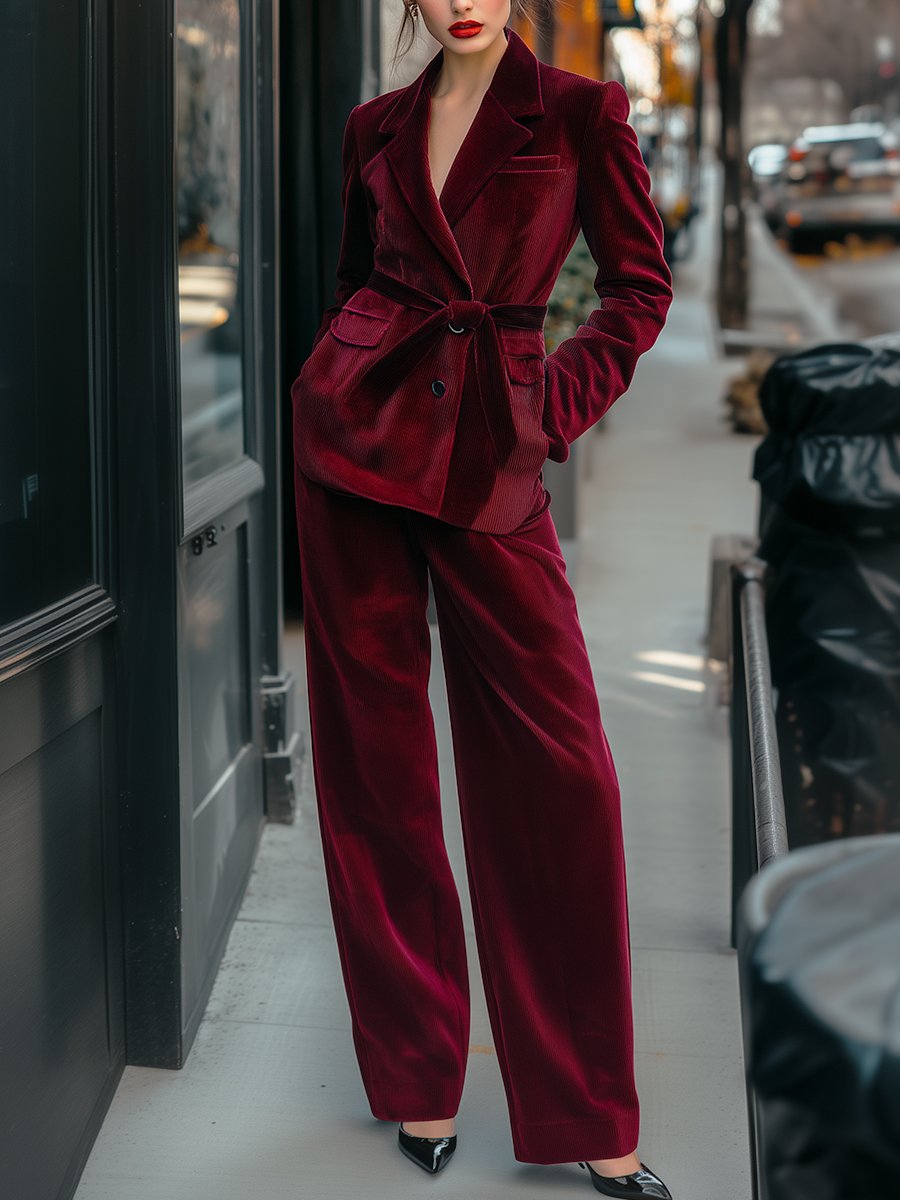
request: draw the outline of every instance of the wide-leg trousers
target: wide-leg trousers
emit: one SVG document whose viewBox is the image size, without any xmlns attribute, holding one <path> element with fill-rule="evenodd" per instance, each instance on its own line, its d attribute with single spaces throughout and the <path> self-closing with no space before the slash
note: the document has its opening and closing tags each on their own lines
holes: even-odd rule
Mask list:
<svg viewBox="0 0 900 1200">
<path fill-rule="evenodd" d="M 625 1156 L 638 1144 L 639 1108 L 634 1079 L 629 926 L 619 787 L 575 602 L 542 479 L 533 512 L 512 533 L 496 535 L 454 526 L 419 512 L 328 489 L 296 470 L 296 482 L 313 770 L 326 876 L 357 1059 L 372 1114 L 387 1121 L 444 1119 L 458 1113 L 469 1049 L 470 1017 L 466 943 L 461 906 L 443 835 L 435 730 L 428 692 L 431 652 L 427 607 L 430 572 L 446 683 L 466 870 L 481 975 L 517 1160 L 539 1164 Z"/>
</svg>

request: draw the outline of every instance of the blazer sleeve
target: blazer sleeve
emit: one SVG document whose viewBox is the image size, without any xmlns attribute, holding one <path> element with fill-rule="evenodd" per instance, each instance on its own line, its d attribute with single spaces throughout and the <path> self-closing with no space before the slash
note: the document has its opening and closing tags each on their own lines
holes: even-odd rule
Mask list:
<svg viewBox="0 0 900 1200">
<path fill-rule="evenodd" d="M 580 327 L 544 359 L 545 383 L 543 426 L 551 441 L 547 457 L 563 463 L 569 456 L 569 444 L 599 420 L 629 385 L 639 357 L 654 344 L 664 325 L 673 294 L 671 273 L 663 254 L 663 222 L 650 196 L 650 176 L 640 151 L 637 136 L 627 120 L 630 106 L 627 91 L 617 80 L 602 82 L 587 121 L 578 166 L 577 207 L 583 233 L 597 268 L 593 285 L 600 302 Z"/>
<path fill-rule="evenodd" d="M 374 245 L 370 234 L 368 206 L 360 175 L 360 162 L 354 120 L 359 104 L 351 110 L 346 122 L 342 142 L 342 162 L 343 176 L 341 194 L 343 213 L 343 224 L 337 271 L 338 284 L 333 304 L 324 310 L 320 325 L 312 341 L 312 350 L 327 331 L 333 319 L 353 293 L 364 285 L 372 269 L 374 258 Z"/>
</svg>

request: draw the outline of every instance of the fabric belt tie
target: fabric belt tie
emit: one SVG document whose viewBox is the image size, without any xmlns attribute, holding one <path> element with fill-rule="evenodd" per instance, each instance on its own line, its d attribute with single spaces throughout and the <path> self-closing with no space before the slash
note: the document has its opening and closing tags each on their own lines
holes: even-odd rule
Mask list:
<svg viewBox="0 0 900 1200">
<path fill-rule="evenodd" d="M 375 269 L 364 286 L 410 307 L 428 313 L 427 317 L 391 347 L 366 376 L 367 382 L 383 381 L 388 388 L 396 387 L 399 380 L 421 360 L 425 344 L 440 335 L 453 336 L 471 335 L 468 348 L 473 354 L 479 398 L 489 432 L 501 463 L 506 461 L 515 448 L 518 435 L 512 419 L 511 400 L 502 344 L 497 331 L 498 326 L 528 329 L 542 329 L 548 305 L 501 303 L 491 304 L 475 299 L 442 299 Z"/>
</svg>

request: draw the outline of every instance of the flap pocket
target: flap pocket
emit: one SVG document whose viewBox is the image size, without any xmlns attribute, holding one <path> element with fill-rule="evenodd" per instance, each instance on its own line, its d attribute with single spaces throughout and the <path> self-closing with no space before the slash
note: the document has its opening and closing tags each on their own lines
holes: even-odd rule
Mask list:
<svg viewBox="0 0 900 1200">
<path fill-rule="evenodd" d="M 553 170 L 559 168 L 561 156 L 557 153 L 545 155 L 523 155 L 510 157 L 498 170 L 499 172 L 514 171 L 524 171 Z"/>
<path fill-rule="evenodd" d="M 361 346 L 374 346 L 380 342 L 390 323 L 389 318 L 345 307 L 333 319 L 329 327 L 330 332 L 339 340 L 349 344 Z"/>
<path fill-rule="evenodd" d="M 529 384 L 541 381 L 544 373 L 543 360 L 540 356 L 529 355 L 527 356 L 506 356 L 506 364 L 509 377 L 514 383 Z"/>
</svg>

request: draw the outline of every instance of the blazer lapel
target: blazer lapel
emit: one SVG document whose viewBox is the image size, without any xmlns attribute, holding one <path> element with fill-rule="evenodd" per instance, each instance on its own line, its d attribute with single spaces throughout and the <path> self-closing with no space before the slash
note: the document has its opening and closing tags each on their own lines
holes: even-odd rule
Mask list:
<svg viewBox="0 0 900 1200">
<path fill-rule="evenodd" d="M 530 128 L 516 118 L 543 114 L 538 60 L 523 40 L 513 29 L 507 29 L 508 43 L 481 104 L 452 165 L 439 202 L 430 179 L 427 150 L 428 120 L 431 87 L 442 65 L 444 52 L 442 47 L 413 82 L 403 89 L 379 126 L 379 132 L 391 135 L 391 139 L 382 152 L 414 218 L 472 294 L 473 285 L 452 229 L 493 173 L 534 136 Z"/>
</svg>

